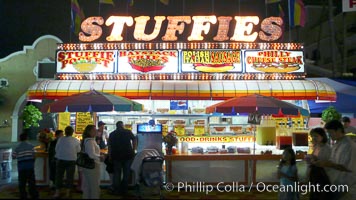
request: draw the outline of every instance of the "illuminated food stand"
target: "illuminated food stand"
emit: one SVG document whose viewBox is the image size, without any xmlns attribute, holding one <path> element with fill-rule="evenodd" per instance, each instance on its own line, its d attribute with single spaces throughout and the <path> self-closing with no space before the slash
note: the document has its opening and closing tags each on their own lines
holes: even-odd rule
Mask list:
<svg viewBox="0 0 356 200">
<path fill-rule="evenodd" d="M 221 181 L 248 184 L 260 181 L 271 182 L 277 181 L 274 175 L 276 162 L 281 158 L 280 151 L 276 151 L 276 131 L 286 127 L 286 123 L 291 123 L 290 128 L 294 128 L 294 147 L 301 146 L 308 148 L 305 126 L 306 117 L 301 115 L 288 121 L 283 117 L 279 117 L 264 116 L 263 124 L 256 127 L 247 123 L 247 116 L 241 115 L 228 116 L 205 114 L 205 107 L 226 99 L 254 94 L 274 97 L 283 100 L 335 100 L 336 96 L 335 91 L 328 85 L 319 81 L 305 80 L 305 74 L 303 54 L 303 46 L 298 43 L 276 43 L 282 34 L 282 19 L 278 17 L 269 17 L 262 20 L 257 16 L 154 16 L 155 26 L 151 34 L 144 33 L 148 16 L 111 16 L 106 21 L 101 17 L 90 17 L 84 20 L 79 38 L 83 43 L 72 43 L 58 44 L 56 60 L 57 69 L 56 80 L 39 81 L 28 89 L 28 99 L 56 99 L 93 89 L 137 100 L 145 105 L 146 113 L 130 113 L 98 114 L 98 118 L 106 122 L 109 129 L 113 130 L 116 121 L 121 120 L 130 125 L 146 122 L 152 118 L 162 125 L 162 135 L 173 129 L 179 136 L 179 154 L 166 156 L 167 181 L 173 182 L 184 181 L 192 182 L 201 181 L 212 183 Z M 134 33 L 135 43 L 123 42 L 123 27 L 130 28 L 135 20 Z M 114 24 L 111 34 L 106 37 L 107 43 L 95 43 L 102 35 L 102 24 L 108 25 Z M 192 31 L 186 39 L 190 42 L 177 42 L 177 36 L 184 31 L 184 25 L 190 25 Z M 218 27 L 211 42 L 205 42 L 203 33 L 207 34 L 213 25 Z M 159 36 L 162 23 L 166 23 L 166 29 L 161 42 L 151 42 Z M 251 154 L 251 146 L 255 141 L 252 131 L 257 131 L 257 154 Z M 266 150 L 273 151 L 272 156 L 259 153 Z M 235 27 L 229 27 L 231 20 L 234 21 Z M 298 162 L 300 168 L 305 168 L 302 162 Z M 254 31 L 253 26 L 259 27 L 259 31 Z M 228 37 L 229 28 L 234 32 Z M 299 176 L 304 177 L 302 169 Z M 202 147 L 202 151 L 195 147 Z"/>
</svg>

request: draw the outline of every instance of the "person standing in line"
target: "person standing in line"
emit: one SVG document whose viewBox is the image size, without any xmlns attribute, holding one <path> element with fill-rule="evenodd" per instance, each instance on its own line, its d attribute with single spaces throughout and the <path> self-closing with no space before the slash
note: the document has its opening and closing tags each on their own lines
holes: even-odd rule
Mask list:
<svg viewBox="0 0 356 200">
<path fill-rule="evenodd" d="M 113 172 L 114 174 L 113 163 L 111 159 L 110 159 L 108 154 L 107 154 L 104 160 L 104 162 L 106 166 L 106 170 L 109 175 L 110 179 L 110 186 L 108 188 L 109 192 L 112 193 L 114 192 L 113 179 Z"/>
<path fill-rule="evenodd" d="M 101 149 L 105 149 L 107 145 L 107 143 L 109 136 L 106 130 L 105 129 L 105 125 L 106 125 L 103 121 L 99 121 L 98 124 L 98 129 L 96 135 L 96 141 L 100 148 Z"/>
<path fill-rule="evenodd" d="M 49 167 L 49 171 L 50 187 L 52 188 L 54 187 L 55 189 L 55 183 L 56 169 L 56 165 L 55 150 L 58 139 L 63 136 L 63 130 L 56 130 L 55 133 L 55 138 L 54 140 L 50 142 L 48 149 L 48 157 Z"/>
<path fill-rule="evenodd" d="M 344 131 L 346 134 L 351 133 L 356 134 L 356 128 L 350 125 L 351 123 L 351 121 L 349 117 L 345 116 L 342 119 L 343 124 L 344 128 Z"/>
<path fill-rule="evenodd" d="M 81 145 L 85 153 L 87 153 L 90 158 L 94 159 L 95 163 L 95 168 L 93 169 L 82 168 L 83 179 L 82 183 L 83 195 L 83 199 L 99 199 L 100 197 L 100 162 L 105 159 L 104 158 L 100 153 L 100 149 L 94 138 L 95 138 L 96 134 L 96 129 L 95 125 L 87 125 L 83 133 L 83 139 Z"/>
<path fill-rule="evenodd" d="M 116 124 L 116 130 L 110 133 L 109 140 L 109 146 L 108 144 L 109 152 L 109 159 L 113 160 L 114 173 L 113 178 L 114 194 L 126 195 L 128 191 L 128 184 L 130 172 L 130 167 L 132 162 L 135 155 L 136 143 L 136 138 L 130 130 L 124 128 L 124 125 L 122 121 L 118 121 Z"/>
<path fill-rule="evenodd" d="M 39 194 L 37 190 L 35 178 L 35 169 L 34 171 L 35 165 L 34 167 L 35 161 L 35 154 L 34 145 L 30 144 L 27 140 L 28 138 L 28 134 L 24 133 L 23 133 L 19 135 L 20 142 L 13 152 L 12 157 L 17 160 L 19 189 L 21 199 L 27 199 L 27 197 L 26 186 L 28 182 L 28 191 L 32 199 L 37 199 L 39 198 Z"/>
<path fill-rule="evenodd" d="M 55 193 L 53 197 L 58 199 L 60 196 L 60 191 L 63 186 L 63 181 L 64 173 L 66 173 L 66 198 L 70 198 L 73 186 L 75 170 L 77 157 L 77 154 L 81 149 L 79 140 L 73 137 L 74 129 L 70 126 L 65 127 L 65 136 L 61 137 L 58 141 L 56 145 L 55 152 L 56 152 L 55 156 L 57 160 L 56 167 L 56 189 Z"/>
<path fill-rule="evenodd" d="M 317 166 L 329 168 L 328 173 L 331 184 L 338 187 L 338 190 L 332 193 L 332 199 L 356 199 L 356 144 L 348 137 L 345 134 L 344 128 L 342 124 L 339 120 L 333 120 L 326 123 L 324 127 L 329 134 L 332 140 L 336 141 L 332 147 L 332 151 L 329 160 L 321 160 L 311 163 Z M 347 185 L 348 190 L 342 190 L 341 186 Z"/>
<path fill-rule="evenodd" d="M 325 186 L 330 184 L 330 182 L 326 169 L 321 167 L 316 166 L 310 163 L 317 161 L 318 160 L 329 160 L 331 153 L 331 148 L 328 144 L 328 139 L 325 131 L 323 128 L 319 127 L 320 128 L 315 128 L 310 131 L 310 134 L 312 138 L 313 147 L 313 151 L 309 158 L 310 158 L 308 163 L 308 176 L 310 184 L 315 185 L 319 184 L 322 188 Z M 309 199 L 312 200 L 321 199 L 319 200 L 327 199 L 331 196 L 327 192 L 311 190 L 310 192 Z"/>
<path fill-rule="evenodd" d="M 280 184 L 282 187 L 282 184 L 285 188 L 289 188 L 283 192 L 279 191 L 279 200 L 297 200 L 299 199 L 299 195 L 294 186 L 295 184 L 298 180 L 298 173 L 296 163 L 296 158 L 295 153 L 293 149 L 289 147 L 285 149 L 282 155 L 282 158 L 279 164 L 278 169 L 277 175 L 280 180 Z"/>
</svg>

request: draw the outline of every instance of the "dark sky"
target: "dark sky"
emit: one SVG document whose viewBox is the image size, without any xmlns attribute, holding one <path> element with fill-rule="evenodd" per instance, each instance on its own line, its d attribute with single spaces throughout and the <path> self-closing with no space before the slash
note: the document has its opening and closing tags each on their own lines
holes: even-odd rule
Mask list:
<svg viewBox="0 0 356 200">
<path fill-rule="evenodd" d="M 24 45 L 32 45 L 35 40 L 41 36 L 49 34 L 57 36 L 64 42 L 78 42 L 77 36 L 71 33 L 70 28 L 71 21 L 70 8 L 70 0 L 0 0 L 0 59 L 14 52 L 22 50 Z M 127 5 L 127 0 L 114 0 L 116 6 L 106 5 L 101 5 L 99 8 L 98 0 L 78 0 L 80 5 L 84 11 L 85 17 L 100 15 L 106 20 L 110 15 L 128 15 L 133 16 L 146 15 L 150 16 L 161 15 L 213 15 L 219 16 L 252 15 L 257 15 L 261 17 L 268 15 L 266 7 L 264 5 L 264 0 L 170 0 L 170 4 L 166 6 L 160 3 L 159 0 L 134 0 L 134 6 L 131 7 Z M 108 36 L 112 27 L 105 27 L 103 35 Z M 126 41 L 130 41 L 132 34 L 128 33 L 125 37 Z M 104 36 L 101 40 L 105 40 Z"/>
</svg>

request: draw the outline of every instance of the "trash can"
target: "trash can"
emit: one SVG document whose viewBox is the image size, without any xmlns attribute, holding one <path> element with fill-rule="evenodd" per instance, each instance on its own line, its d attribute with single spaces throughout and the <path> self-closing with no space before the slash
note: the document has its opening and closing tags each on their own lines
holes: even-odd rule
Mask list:
<svg viewBox="0 0 356 200">
<path fill-rule="evenodd" d="M 10 148 L 1 148 L 0 151 L 0 185 L 4 184 L 11 183 L 11 179 L 12 163 L 12 149 Z"/>
</svg>

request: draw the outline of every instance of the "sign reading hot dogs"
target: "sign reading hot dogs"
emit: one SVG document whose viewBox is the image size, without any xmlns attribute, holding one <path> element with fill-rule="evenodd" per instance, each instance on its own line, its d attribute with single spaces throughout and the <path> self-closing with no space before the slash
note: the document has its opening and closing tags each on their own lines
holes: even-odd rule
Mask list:
<svg viewBox="0 0 356 200">
<path fill-rule="evenodd" d="M 303 51 L 294 51 L 272 50 L 267 50 L 265 51 L 246 51 L 245 56 L 246 72 L 258 72 L 275 73 L 304 72 Z"/>
<path fill-rule="evenodd" d="M 240 51 L 228 50 L 188 50 L 186 51 L 182 51 L 182 72 L 209 72 L 213 73 L 220 72 L 241 72 L 242 70 L 240 54 Z"/>
<path fill-rule="evenodd" d="M 173 73 L 178 72 L 178 50 L 166 50 L 162 51 L 156 50 L 135 50 L 133 51 L 119 51 L 118 62 L 118 72 L 123 73 L 135 73 L 139 72 L 143 73 L 156 72 L 160 72 Z"/>
</svg>

